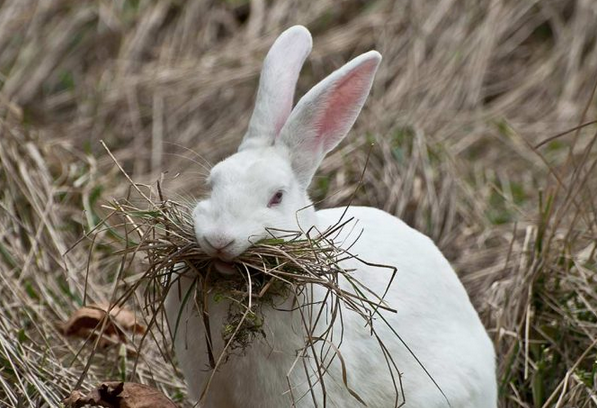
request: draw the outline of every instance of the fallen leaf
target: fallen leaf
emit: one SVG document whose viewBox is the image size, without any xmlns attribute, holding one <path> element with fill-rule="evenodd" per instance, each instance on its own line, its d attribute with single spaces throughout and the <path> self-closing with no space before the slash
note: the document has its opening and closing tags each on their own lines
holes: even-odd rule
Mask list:
<svg viewBox="0 0 597 408">
<path fill-rule="evenodd" d="M 74 336 L 87 338 L 91 334 L 98 333 L 102 325 L 101 323 L 106 315 L 106 311 L 110 309 L 108 322 L 106 322 L 103 333 L 103 337 L 100 345 L 104 346 L 108 344 L 113 344 L 118 341 L 126 342 L 125 331 L 130 331 L 142 334 L 145 332 L 145 327 L 137 322 L 134 313 L 127 309 L 116 306 L 109 307 L 107 304 L 94 304 L 80 308 L 74 312 L 66 323 L 61 325 L 62 332 L 66 336 Z"/>
<path fill-rule="evenodd" d="M 70 396 L 63 400 L 64 405 L 69 408 L 80 408 L 89 405 L 93 407 L 118 408 L 176 408 L 175 404 L 161 392 L 151 387 L 141 384 L 129 382 L 104 382 L 87 394 L 77 390 L 73 391 Z"/>
</svg>

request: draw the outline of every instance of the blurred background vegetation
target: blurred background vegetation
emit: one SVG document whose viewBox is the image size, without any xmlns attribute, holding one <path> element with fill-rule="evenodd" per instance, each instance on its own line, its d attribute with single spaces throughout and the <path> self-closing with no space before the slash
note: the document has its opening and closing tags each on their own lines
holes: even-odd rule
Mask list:
<svg viewBox="0 0 597 408">
<path fill-rule="evenodd" d="M 597 3 L 593 0 L 323 0 L 310 2 L 259 0 L 118 0 L 74 1 L 0 0 L 0 406 L 55 406 L 75 386 L 86 388 L 104 378 L 120 378 L 153 384 L 184 405 L 185 387 L 165 357 L 167 346 L 150 338 L 140 359 L 132 356 L 135 342 L 98 351 L 93 358 L 83 341 L 64 339 L 56 325 L 84 303 L 106 301 L 117 285 L 114 240 L 101 234 L 92 252 L 88 241 L 71 248 L 84 233 L 93 229 L 102 217 L 102 203 L 125 194 L 129 185 L 99 143 L 102 139 L 136 182 L 153 183 L 162 178 L 169 197 L 191 202 L 201 194 L 202 179 L 209 165 L 233 152 L 247 127 L 263 57 L 277 35 L 292 24 L 305 24 L 314 35 L 314 49 L 303 70 L 296 94 L 300 96 L 319 80 L 357 54 L 376 48 L 384 57 L 371 97 L 347 140 L 325 160 L 313 184 L 312 195 L 320 207 L 348 204 L 370 151 L 370 159 L 357 202 L 386 209 L 433 238 L 454 265 L 483 319 L 498 352 L 501 407 L 597 407 L 597 173 L 595 88 L 597 84 Z"/>
</svg>

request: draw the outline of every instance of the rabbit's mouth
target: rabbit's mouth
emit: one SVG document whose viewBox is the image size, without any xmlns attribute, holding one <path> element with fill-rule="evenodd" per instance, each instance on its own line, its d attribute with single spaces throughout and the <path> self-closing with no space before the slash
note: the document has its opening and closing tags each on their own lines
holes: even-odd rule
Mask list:
<svg viewBox="0 0 597 408">
<path fill-rule="evenodd" d="M 214 266 L 216 270 L 220 273 L 224 275 L 232 275 L 237 273 L 237 269 L 233 263 L 224 261 L 220 259 L 215 259 L 213 263 Z"/>
</svg>

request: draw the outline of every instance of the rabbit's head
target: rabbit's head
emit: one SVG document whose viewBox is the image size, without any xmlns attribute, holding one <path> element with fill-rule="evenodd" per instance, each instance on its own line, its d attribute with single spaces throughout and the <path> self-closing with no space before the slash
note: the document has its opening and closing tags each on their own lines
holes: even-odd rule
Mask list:
<svg viewBox="0 0 597 408">
<path fill-rule="evenodd" d="M 305 230 L 315 225 L 315 212 L 310 206 L 307 189 L 312 178 L 323 157 L 342 140 L 354 123 L 370 90 L 374 75 L 381 60 L 379 52 L 371 51 L 357 57 L 330 75 L 314 87 L 292 108 L 295 85 L 301 68 L 312 47 L 311 35 L 303 26 L 295 26 L 281 34 L 268 53 L 262 70 L 255 108 L 246 134 L 237 152 L 213 167 L 207 181 L 211 191 L 208 197 L 198 203 L 193 213 L 197 240 L 204 251 L 221 261 L 215 263 L 223 274 L 232 271 L 225 264 L 243 253 L 250 245 L 280 230 L 295 231 L 300 227 Z"/>
</svg>

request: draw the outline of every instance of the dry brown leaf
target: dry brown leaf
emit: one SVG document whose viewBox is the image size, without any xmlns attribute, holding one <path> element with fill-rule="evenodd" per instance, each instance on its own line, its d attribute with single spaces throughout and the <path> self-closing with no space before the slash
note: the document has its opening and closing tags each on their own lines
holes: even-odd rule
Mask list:
<svg viewBox="0 0 597 408">
<path fill-rule="evenodd" d="M 73 313 L 68 321 L 61 325 L 62 332 L 66 336 L 70 336 L 87 337 L 94 332 L 98 332 L 101 328 L 101 323 L 109 309 L 109 319 L 106 323 L 104 329 L 101 344 L 103 346 L 114 343 L 119 340 L 123 342 L 127 341 L 123 331 L 130 331 L 142 334 L 145 332 L 145 327 L 138 323 L 133 312 L 125 308 L 114 306 L 110 309 L 109 305 L 105 304 L 94 304 L 80 308 Z"/>
<path fill-rule="evenodd" d="M 79 408 L 87 405 L 92 406 L 110 408 L 176 408 L 175 404 L 161 392 L 151 387 L 141 384 L 129 382 L 105 382 L 101 384 L 86 395 L 77 390 L 73 391 L 63 402 L 66 407 L 73 408 Z"/>
</svg>

